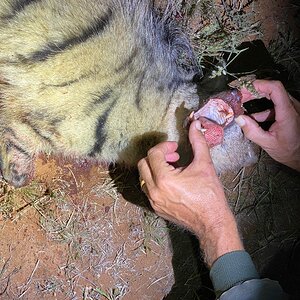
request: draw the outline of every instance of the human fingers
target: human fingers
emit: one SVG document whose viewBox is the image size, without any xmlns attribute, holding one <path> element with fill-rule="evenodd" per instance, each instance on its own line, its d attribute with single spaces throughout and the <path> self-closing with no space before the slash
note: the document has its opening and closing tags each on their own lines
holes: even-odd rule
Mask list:
<svg viewBox="0 0 300 300">
<path fill-rule="evenodd" d="M 274 110 L 273 109 L 269 109 L 267 110 L 262 112 L 254 113 L 250 115 L 252 119 L 256 120 L 258 122 L 263 122 L 267 121 L 274 120 L 275 114 Z"/>
<path fill-rule="evenodd" d="M 174 152 L 172 153 L 167 154 L 166 153 L 165 158 L 168 163 L 172 163 L 177 162 L 180 158 L 179 154 L 177 152 Z"/>
<path fill-rule="evenodd" d="M 189 133 L 189 138 L 192 148 L 194 157 L 192 162 L 189 167 L 200 166 L 202 162 L 211 162 L 211 158 L 208 146 L 204 136 L 201 131 L 201 124 L 198 120 L 193 122 L 190 126 Z"/>
<path fill-rule="evenodd" d="M 300 114 L 300 101 L 299 101 L 289 94 L 288 94 L 290 99 L 292 102 L 294 107 L 298 114 Z"/>
<path fill-rule="evenodd" d="M 148 188 L 154 185 L 154 183 L 152 173 L 149 165 L 146 158 L 142 158 L 138 163 L 138 169 L 140 177 L 140 182 L 142 190 L 146 191 L 146 189 L 143 189 L 143 185 L 146 184 L 147 188 Z"/>
<path fill-rule="evenodd" d="M 263 148 L 267 147 L 270 142 L 271 137 L 269 132 L 263 130 L 256 121 L 247 116 L 243 115 L 235 119 L 235 122 L 241 127 L 243 131 L 245 136 L 250 140 L 257 144 Z"/>
<path fill-rule="evenodd" d="M 294 108 L 291 101 L 289 96 L 283 85 L 280 81 L 260 80 L 256 80 L 253 84 L 255 88 L 259 93 L 263 94 L 274 103 L 274 107 L 276 114 L 276 121 L 280 121 L 287 118 L 289 116 L 290 112 L 294 110 Z"/>
<path fill-rule="evenodd" d="M 165 171 L 170 170 L 175 168 L 173 166 L 168 163 L 176 161 L 179 156 L 178 157 L 175 153 L 179 145 L 175 142 L 163 142 L 159 144 L 150 149 L 147 156 L 149 165 L 151 169 L 154 174 Z"/>
<path fill-rule="evenodd" d="M 240 91 L 242 95 L 242 97 L 241 102 L 244 103 L 248 101 L 252 100 L 256 98 L 255 95 L 254 95 L 248 90 L 244 87 L 242 87 Z"/>
</svg>

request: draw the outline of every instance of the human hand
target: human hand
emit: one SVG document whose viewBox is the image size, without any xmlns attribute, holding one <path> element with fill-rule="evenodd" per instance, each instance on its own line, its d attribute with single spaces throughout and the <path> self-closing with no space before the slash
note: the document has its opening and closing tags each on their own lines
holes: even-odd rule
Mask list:
<svg viewBox="0 0 300 300">
<path fill-rule="evenodd" d="M 157 145 L 148 151 L 148 156 L 140 161 L 138 165 L 141 178 L 145 181 L 145 191 L 155 212 L 164 218 L 187 228 L 196 234 L 200 240 L 200 245 L 204 253 L 206 261 L 209 266 L 220 256 L 228 252 L 238 250 L 242 250 L 243 246 L 238 233 L 236 222 L 227 202 L 223 188 L 215 172 L 207 144 L 204 137 L 200 131 L 201 125 L 199 121 L 195 121 L 190 125 L 189 138 L 193 149 L 194 159 L 186 168 L 175 168 L 171 163 L 175 162 L 180 158 L 176 151 L 178 146 L 176 142 L 165 142 Z"/>
<path fill-rule="evenodd" d="M 260 113 L 252 114 L 251 117 L 243 115 L 235 119 L 237 123 L 242 129 L 246 137 L 263 148 L 271 157 L 279 162 L 299 171 L 300 171 L 300 103 L 287 93 L 282 83 L 278 81 L 257 80 L 252 83 L 260 95 L 269 99 L 274 102 L 274 110 L 268 110 Z M 260 127 L 256 121 L 261 122 L 268 120 L 275 114 L 275 121 L 267 132 Z M 245 90 L 242 90 L 243 97 L 242 101 L 245 102 L 255 98 L 250 93 Z"/>
</svg>

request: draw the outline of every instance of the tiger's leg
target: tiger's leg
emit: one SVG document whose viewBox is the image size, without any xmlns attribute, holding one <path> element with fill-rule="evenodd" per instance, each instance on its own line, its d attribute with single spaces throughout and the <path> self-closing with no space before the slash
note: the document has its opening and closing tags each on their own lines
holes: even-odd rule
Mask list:
<svg viewBox="0 0 300 300">
<path fill-rule="evenodd" d="M 9 183 L 16 187 L 22 186 L 26 184 L 32 176 L 34 171 L 34 156 L 30 154 L 26 148 L 11 129 L 6 129 L 2 136 L 0 142 L 0 166 L 2 175 L 5 180 Z"/>
</svg>

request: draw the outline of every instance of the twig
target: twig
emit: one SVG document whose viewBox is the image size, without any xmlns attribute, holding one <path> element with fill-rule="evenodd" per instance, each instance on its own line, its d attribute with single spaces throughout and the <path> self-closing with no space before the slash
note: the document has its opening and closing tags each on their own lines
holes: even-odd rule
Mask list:
<svg viewBox="0 0 300 300">
<path fill-rule="evenodd" d="M 73 172 L 69 166 L 68 168 L 74 180 L 76 187 L 77 191 L 79 187 L 79 186 L 75 176 Z"/>
<path fill-rule="evenodd" d="M 147 289 L 151 287 L 151 286 L 164 279 L 168 277 L 169 275 L 168 274 L 164 276 L 160 278 L 159 278 L 151 283 L 152 284 L 148 285 Z"/>
<path fill-rule="evenodd" d="M 0 279 L 2 276 L 5 272 L 11 259 L 11 255 L 4 263 L 0 272 Z"/>
<path fill-rule="evenodd" d="M 237 199 L 235 203 L 234 209 L 235 213 L 238 206 L 242 190 L 243 178 L 244 180 L 245 166 L 244 168 L 243 166 L 242 171 L 240 175 L 240 179 L 237 185 L 238 189 L 238 194 Z"/>
<path fill-rule="evenodd" d="M 36 262 L 35 266 L 25 285 L 24 285 L 22 289 L 24 289 L 24 290 L 18 297 L 19 299 L 23 297 L 27 292 L 29 288 L 29 286 L 28 286 L 30 283 L 38 267 L 40 261 L 39 258 Z"/>
<path fill-rule="evenodd" d="M 6 292 L 9 285 L 11 275 L 10 277 L 10 274 L 7 278 L 7 281 L 5 286 L 2 292 L 0 292 L 0 296 L 1 296 Z"/>
</svg>

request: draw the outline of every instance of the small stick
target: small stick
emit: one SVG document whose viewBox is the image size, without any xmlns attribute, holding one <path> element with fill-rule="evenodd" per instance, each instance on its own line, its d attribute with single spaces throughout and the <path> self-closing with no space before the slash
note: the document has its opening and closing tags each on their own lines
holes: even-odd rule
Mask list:
<svg viewBox="0 0 300 300">
<path fill-rule="evenodd" d="M 27 292 L 29 288 L 28 286 L 30 283 L 38 267 L 40 261 L 39 258 L 36 262 L 35 266 L 25 285 L 23 286 L 25 289 L 18 297 L 19 299 L 23 297 Z"/>
</svg>

